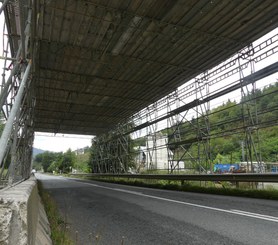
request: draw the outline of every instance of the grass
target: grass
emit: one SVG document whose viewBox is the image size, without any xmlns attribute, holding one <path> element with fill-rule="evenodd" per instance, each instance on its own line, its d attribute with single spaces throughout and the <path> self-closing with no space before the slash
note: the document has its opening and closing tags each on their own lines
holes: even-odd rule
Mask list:
<svg viewBox="0 0 278 245">
<path fill-rule="evenodd" d="M 114 177 L 115 178 L 94 178 L 90 177 L 89 179 L 94 180 L 113 183 L 138 186 L 142 187 L 146 187 L 162 189 L 171 190 L 190 192 L 221 195 L 234 196 L 244 197 L 265 199 L 278 200 L 278 190 L 270 188 L 262 189 L 251 189 L 252 184 L 244 183 L 240 183 L 240 188 L 236 188 L 229 182 L 223 182 L 219 183 L 211 182 L 206 182 L 201 185 L 199 181 L 184 182 L 178 181 L 153 180 L 139 180 L 118 178 Z"/>
<path fill-rule="evenodd" d="M 42 183 L 38 180 L 38 189 L 49 221 L 51 230 L 51 238 L 54 245 L 74 245 L 73 241 L 69 238 L 69 235 L 67 229 L 67 224 L 58 212 L 57 206 L 55 202 L 51 197 L 48 192 L 43 189 Z"/>
</svg>

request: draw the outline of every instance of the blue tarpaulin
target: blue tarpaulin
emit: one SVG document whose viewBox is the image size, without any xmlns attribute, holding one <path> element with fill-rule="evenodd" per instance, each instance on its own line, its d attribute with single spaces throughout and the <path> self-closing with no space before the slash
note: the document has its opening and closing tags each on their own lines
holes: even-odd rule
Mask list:
<svg viewBox="0 0 278 245">
<path fill-rule="evenodd" d="M 239 164 L 215 164 L 214 167 L 214 172 L 223 173 L 228 172 L 232 169 L 235 170 L 239 170 Z"/>
</svg>

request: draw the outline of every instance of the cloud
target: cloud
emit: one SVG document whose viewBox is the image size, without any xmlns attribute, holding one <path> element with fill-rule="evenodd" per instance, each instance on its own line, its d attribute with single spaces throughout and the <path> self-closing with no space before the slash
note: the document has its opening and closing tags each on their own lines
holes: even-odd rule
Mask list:
<svg viewBox="0 0 278 245">
<path fill-rule="evenodd" d="M 58 135 L 54 136 L 53 134 L 48 134 L 44 133 L 44 134 L 40 133 L 36 133 L 34 142 L 33 146 L 40 149 L 45 150 L 57 152 L 64 152 L 68 150 L 70 148 L 71 150 L 75 150 L 79 148 L 82 148 L 87 146 L 91 146 L 91 140 L 94 136 L 73 135 Z"/>
</svg>

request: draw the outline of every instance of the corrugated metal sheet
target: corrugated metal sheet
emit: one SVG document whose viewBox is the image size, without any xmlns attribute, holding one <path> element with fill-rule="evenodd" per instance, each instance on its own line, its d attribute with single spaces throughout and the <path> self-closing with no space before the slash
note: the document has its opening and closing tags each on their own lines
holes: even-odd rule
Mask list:
<svg viewBox="0 0 278 245">
<path fill-rule="evenodd" d="M 104 132 L 146 106 L 171 92 L 180 85 L 202 72 L 216 65 L 267 32 L 277 27 L 278 19 L 277 11 L 278 7 L 278 0 L 259 0 L 255 1 L 243 0 L 226 1 L 220 0 L 174 0 L 168 1 L 158 0 L 122 1 L 102 0 L 69 0 L 65 1 L 39 0 L 36 9 L 37 23 L 36 32 L 33 36 L 38 44 L 38 52 L 36 56 L 34 75 L 37 99 L 35 119 L 35 130 L 39 131 L 68 133 L 99 134 Z"/>
</svg>

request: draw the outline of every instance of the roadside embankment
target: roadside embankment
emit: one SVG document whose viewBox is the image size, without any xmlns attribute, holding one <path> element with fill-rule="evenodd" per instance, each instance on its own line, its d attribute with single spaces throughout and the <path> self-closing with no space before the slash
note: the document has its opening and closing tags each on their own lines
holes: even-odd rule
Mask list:
<svg viewBox="0 0 278 245">
<path fill-rule="evenodd" d="M 82 179 L 99 181 L 119 184 L 153 188 L 180 191 L 202 193 L 209 194 L 222 195 L 255 198 L 275 200 L 278 200 L 278 190 L 271 187 L 264 189 L 257 189 L 252 187 L 253 183 L 241 183 L 238 188 L 232 186 L 230 182 L 205 182 L 205 186 L 197 185 L 201 182 L 193 181 L 188 181 L 183 183 L 180 181 L 170 181 L 154 179 L 132 179 L 116 177 L 89 177 L 87 176 Z M 71 177 L 75 177 L 72 174 Z"/>
<path fill-rule="evenodd" d="M 46 214 L 38 193 L 37 182 L 36 178 L 33 176 L 27 180 L 15 186 L 6 188 L 0 191 L 0 244 L 7 245 L 47 245 L 52 244 L 50 237 L 50 229 Z"/>
</svg>

